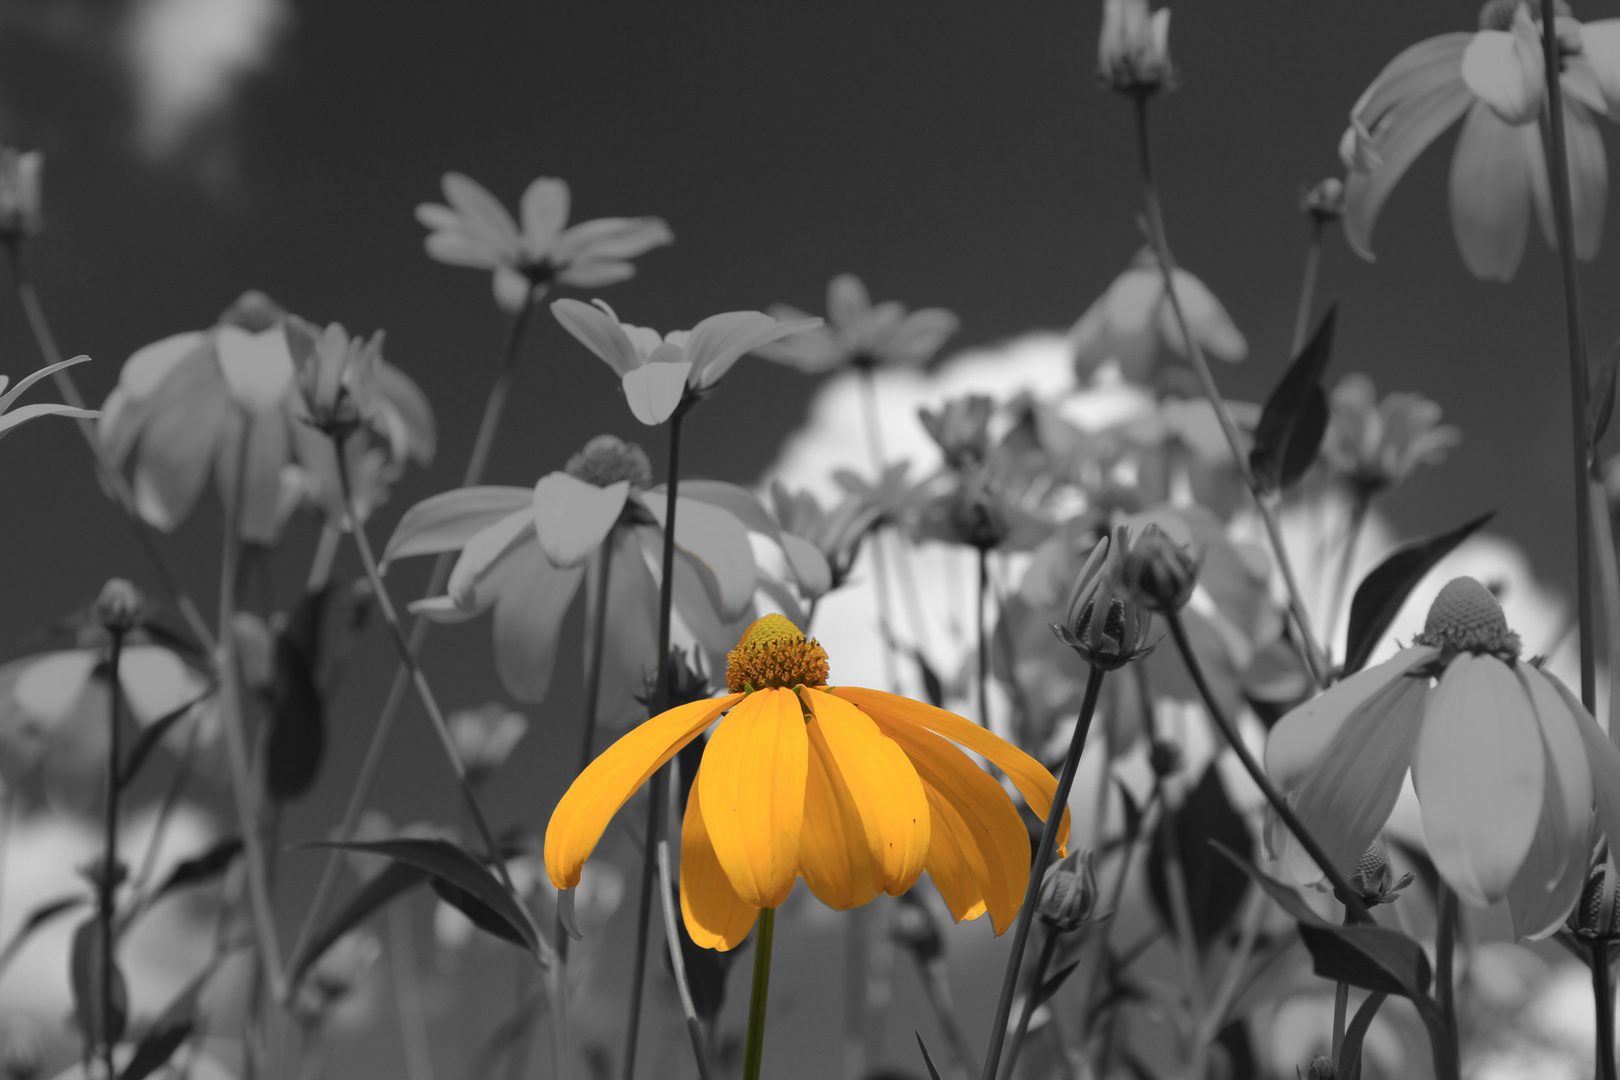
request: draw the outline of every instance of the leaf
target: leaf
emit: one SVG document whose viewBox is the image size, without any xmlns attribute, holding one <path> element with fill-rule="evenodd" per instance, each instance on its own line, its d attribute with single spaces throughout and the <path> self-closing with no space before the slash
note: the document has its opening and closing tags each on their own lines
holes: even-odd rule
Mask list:
<svg viewBox="0 0 1620 1080">
<path fill-rule="evenodd" d="M 121 791 L 131 783 L 152 751 L 178 722 L 190 714 L 192 709 L 206 699 L 206 693 L 183 704 L 160 717 L 140 730 L 129 750 L 119 775 L 118 785 Z"/>
<path fill-rule="evenodd" d="M 1177 811 L 1172 839 L 1181 867 L 1195 944 L 1200 951 L 1207 950 L 1237 916 L 1249 884 L 1246 874 L 1210 847 L 1212 841 L 1237 852 L 1246 860 L 1252 855 L 1253 839 L 1245 820 L 1232 806 L 1217 770 L 1211 763 Z M 1165 851 L 1166 831 L 1156 831 L 1149 855 L 1149 895 L 1164 925 L 1174 931 L 1169 885 L 1165 867 L 1169 852 Z"/>
<path fill-rule="evenodd" d="M 75 932 L 70 951 L 70 979 L 77 1021 L 89 1046 L 96 1047 L 117 1043 L 125 1030 L 128 1006 L 127 988 L 124 979 L 115 962 L 110 964 L 111 978 L 107 994 L 103 994 L 103 926 L 99 917 L 93 916 L 84 921 Z M 103 999 L 111 1009 L 107 1016 L 103 1016 Z"/>
<path fill-rule="evenodd" d="M 152 894 L 153 901 L 179 889 L 203 883 L 223 873 L 242 851 L 242 842 L 239 837 L 231 836 L 219 841 L 203 853 L 178 864 L 159 887 Z"/>
<path fill-rule="evenodd" d="M 1359 585 L 1351 605 L 1346 643 L 1346 657 L 1341 677 L 1347 677 L 1363 667 L 1380 639 L 1398 614 L 1412 590 L 1437 563 L 1495 515 L 1492 510 L 1445 534 L 1404 545 L 1383 560 Z"/>
<path fill-rule="evenodd" d="M 910 651 L 918 667 L 923 686 L 928 702 L 936 708 L 944 708 L 944 690 L 942 681 L 920 649 L 911 649 Z"/>
<path fill-rule="evenodd" d="M 550 946 L 544 944 L 528 912 L 497 877 L 482 863 L 456 844 L 443 839 L 410 837 L 368 842 L 318 842 L 304 846 L 336 848 L 381 855 L 424 872 L 433 878 L 460 889 L 481 903 L 516 935 L 514 940 L 521 944 L 544 966 L 550 963 Z"/>
<path fill-rule="evenodd" d="M 1050 1000 L 1079 966 L 1078 958 L 1045 980 L 1036 990 L 1031 999 L 1029 1007 L 1032 1012 Z"/>
<path fill-rule="evenodd" d="M 195 1029 L 198 999 L 203 985 L 213 975 L 214 965 L 210 964 L 181 991 L 138 1042 L 131 1058 L 118 1075 L 118 1080 L 142 1080 L 167 1063 L 178 1048 L 187 1041 Z"/>
<path fill-rule="evenodd" d="M 914 1034 L 916 1038 L 930 1076 L 930 1080 L 942 1080 L 940 1072 L 933 1062 L 924 1042 L 921 1038 L 920 1033 L 914 1030 Z"/>
<path fill-rule="evenodd" d="M 1361 1069 L 1361 1052 L 1364 1039 L 1377 1012 L 1388 996 L 1383 993 L 1375 992 L 1363 1001 L 1345 1032 L 1336 1071 L 1341 1080 L 1359 1080 Z"/>
<path fill-rule="evenodd" d="M 429 886 L 436 895 L 456 909 L 478 928 L 498 938 L 520 946 L 526 945 L 519 933 L 487 904 L 471 893 L 438 877 L 430 877 Z"/>
<path fill-rule="evenodd" d="M 1330 307 L 1300 354 L 1293 359 L 1264 406 L 1254 432 L 1254 442 L 1250 454 L 1250 467 L 1261 489 L 1270 493 L 1284 489 L 1289 481 L 1285 479 L 1292 467 L 1296 481 L 1314 459 L 1326 427 L 1326 400 L 1321 388 L 1321 379 L 1331 355 L 1337 307 Z"/>
<path fill-rule="evenodd" d="M 1588 450 L 1594 449 L 1605 434 L 1612 417 L 1616 391 L 1616 373 L 1620 363 L 1620 341 L 1618 339 L 1592 370 L 1589 377 L 1588 422 Z"/>
<path fill-rule="evenodd" d="M 274 673 L 269 699 L 269 731 L 266 748 L 266 788 L 272 800 L 286 802 L 306 794 L 317 778 L 325 747 L 325 706 L 317 675 L 322 650 L 324 618 L 335 591 L 331 583 L 316 591 L 305 594 L 274 643 Z"/>
<path fill-rule="evenodd" d="M 288 978 L 284 998 L 290 1000 L 307 972 L 329 948 L 355 927 L 390 902 L 428 878 L 428 873 L 415 867 L 395 862 L 367 879 L 342 908 L 311 938 L 302 953 L 291 958 L 288 965 Z"/>
<path fill-rule="evenodd" d="M 40 929 L 65 914 L 87 903 L 89 899 L 83 895 L 69 895 L 42 903 L 31 911 L 0 952 L 0 973 L 5 970 L 29 938 Z"/>
</svg>

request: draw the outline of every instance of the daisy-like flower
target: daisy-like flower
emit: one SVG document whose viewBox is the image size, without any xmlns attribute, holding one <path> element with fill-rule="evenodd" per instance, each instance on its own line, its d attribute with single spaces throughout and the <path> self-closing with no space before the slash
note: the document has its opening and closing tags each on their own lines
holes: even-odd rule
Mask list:
<svg viewBox="0 0 1620 1080">
<path fill-rule="evenodd" d="M 1497 600 L 1474 579 L 1457 577 L 1441 590 L 1429 612 L 1424 632 L 1392 659 L 1350 677 L 1282 718 L 1272 731 L 1266 751 L 1266 769 L 1289 794 L 1297 813 L 1331 859 L 1348 872 L 1389 819 L 1409 768 L 1417 792 L 1428 851 L 1442 877 L 1464 902 L 1483 907 L 1505 897 L 1517 936 L 1539 938 L 1556 930 L 1580 896 L 1586 880 L 1592 810 L 1608 836 L 1620 836 L 1620 752 L 1563 684 L 1534 664 L 1521 661 L 1519 638 L 1509 630 Z M 1314 880 L 1317 872 L 1290 841 L 1284 850 L 1298 877 Z"/>
<path fill-rule="evenodd" d="M 821 320 L 812 318 L 781 321 L 761 312 L 737 311 L 707 317 L 689 331 L 673 331 L 661 336 L 652 329 L 621 323 L 611 307 L 599 300 L 590 305 L 567 298 L 551 304 L 553 313 L 561 325 L 619 374 L 632 412 L 642 424 L 660 425 L 679 408 L 707 394 L 742 356 L 780 339 L 821 325 Z"/>
<path fill-rule="evenodd" d="M 1167 296 L 1158 260 L 1150 249 L 1144 248 L 1109 288 L 1077 321 L 1069 335 L 1078 373 L 1085 376 L 1110 359 L 1117 362 L 1124 377 L 1141 384 L 1164 363 L 1187 358 L 1189 354 Z M 1178 266 L 1173 274 L 1177 296 L 1192 334 L 1205 353 L 1233 363 L 1247 355 L 1247 342 L 1213 293 L 1195 276 Z"/>
<path fill-rule="evenodd" d="M 10 244 L 35 235 L 44 228 L 41 210 L 41 176 L 44 155 L 38 150 L 22 152 L 13 147 L 0 146 L 0 239 Z"/>
<path fill-rule="evenodd" d="M 598 436 L 562 470 L 543 476 L 533 488 L 489 486 L 466 488 L 429 498 L 405 514 L 386 548 L 384 563 L 407 556 L 461 550 L 444 595 L 416 602 L 411 608 L 435 621 L 460 623 L 493 608 L 496 667 L 508 692 L 520 701 L 539 702 L 549 690 L 564 618 L 582 585 L 590 581 L 590 610 L 601 611 L 595 592 L 604 543 L 610 560 L 605 639 L 604 716 L 625 709 L 657 662 L 656 629 L 659 591 L 649 564 L 659 564 L 665 499 L 662 487 L 651 487 L 651 467 L 640 448 L 611 436 Z M 736 625 L 749 613 L 756 585 L 755 565 L 745 525 L 722 504 L 752 497 L 730 485 L 687 481 L 677 499 L 674 598 L 676 612 L 701 643 L 719 653 L 736 636 Z"/>
<path fill-rule="evenodd" d="M 924 367 L 937 353 L 946 340 L 959 330 L 959 319 L 944 308 L 920 309 L 909 313 L 901 303 L 890 301 L 874 305 L 863 282 L 853 274 L 842 274 L 830 281 L 827 292 L 827 324 L 792 336 L 756 350 L 761 357 L 793 366 L 811 374 L 820 374 L 844 368 Z M 807 319 L 807 314 L 787 305 L 775 305 L 770 313 L 783 322 Z"/>
<path fill-rule="evenodd" d="M 1437 464 L 1460 442 L 1461 432 L 1454 426 L 1440 424 L 1441 409 L 1435 402 L 1414 393 L 1394 393 L 1378 400 L 1371 380 L 1358 373 L 1345 376 L 1331 394 L 1331 420 L 1321 451 L 1332 472 L 1353 488 L 1370 495 L 1402 483 L 1419 464 Z"/>
<path fill-rule="evenodd" d="M 570 208 L 569 186 L 559 178 L 539 177 L 530 183 L 520 201 L 521 226 L 488 190 L 463 174 L 452 172 L 444 175 L 441 185 L 448 205 L 424 202 L 415 209 L 418 221 L 431 230 L 424 242 L 430 257 L 448 264 L 492 271 L 495 300 L 503 310 L 514 314 L 542 297 L 552 284 L 594 289 L 626 280 L 636 274 L 632 260 L 655 247 L 671 244 L 674 238 L 665 221 L 652 217 L 594 219 L 565 228 Z"/>
<path fill-rule="evenodd" d="M 837 911 L 860 906 L 881 893 L 904 894 L 926 869 L 958 921 L 988 913 L 998 934 L 1016 918 L 1029 870 L 1029 835 L 1006 791 L 951 742 L 982 754 L 1002 769 L 1037 813 L 1044 813 L 1057 789 L 1054 779 L 1032 757 L 959 716 L 885 692 L 827 685 L 828 654 L 781 615 L 768 615 L 754 623 L 728 656 L 727 695 L 672 708 L 630 732 L 585 768 L 559 803 L 546 830 L 545 859 L 549 879 L 560 890 L 571 889 L 612 817 L 658 768 L 719 720 L 703 754 L 682 823 L 680 889 L 684 921 L 696 944 L 727 951 L 743 941 L 761 909 L 780 906 L 801 876 L 815 895 Z"/>
<path fill-rule="evenodd" d="M 129 358 L 103 408 L 99 430 L 102 443 L 118 467 L 132 466 L 136 509 L 152 527 L 171 532 L 191 513 L 211 473 L 223 494 L 233 491 L 239 471 L 246 482 L 240 505 L 242 538 L 258 543 L 271 543 L 300 497 L 310 492 L 326 492 L 329 513 L 340 514 L 331 442 L 307 422 L 310 413 L 299 387 L 300 367 L 319 366 L 317 344 L 323 333 L 292 317 L 262 293 L 249 291 L 227 310 L 213 328 L 174 335 L 142 348 Z M 408 377 L 377 357 L 374 365 L 367 423 L 385 438 L 398 468 L 408 459 L 427 465 L 434 450 L 433 417 L 423 394 Z M 247 428 L 247 462 L 239 468 L 237 457 Z"/>
<path fill-rule="evenodd" d="M 1355 105 L 1340 148 L 1347 170 L 1345 234 L 1354 251 L 1371 260 L 1371 232 L 1384 203 L 1413 160 L 1451 124 L 1464 120 L 1451 168 L 1450 207 L 1455 238 L 1466 267 L 1481 279 L 1508 281 L 1514 276 L 1524 249 L 1533 204 L 1547 243 L 1557 244 L 1539 122 L 1546 108 L 1544 65 L 1537 6 L 1527 0 L 1490 0 L 1482 7 L 1477 33 L 1446 33 L 1411 46 L 1392 60 Z M 1556 31 L 1563 60 L 1561 75 L 1577 257 L 1590 261 L 1600 248 L 1607 197 L 1607 163 L 1596 116 L 1615 116 L 1620 106 L 1620 20 L 1608 19 L 1580 25 L 1561 2 Z"/>
<path fill-rule="evenodd" d="M 864 500 L 850 494 L 832 508 L 824 508 L 811 492 L 791 492 L 777 480 L 771 487 L 772 508 L 781 530 L 781 544 L 798 589 L 807 601 L 814 601 L 845 584 L 853 567 L 861 542 L 879 519 L 880 510 Z"/>
</svg>

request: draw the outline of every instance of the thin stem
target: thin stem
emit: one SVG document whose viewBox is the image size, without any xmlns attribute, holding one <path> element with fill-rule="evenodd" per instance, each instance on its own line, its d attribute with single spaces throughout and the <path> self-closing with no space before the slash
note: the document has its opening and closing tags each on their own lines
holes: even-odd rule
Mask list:
<svg viewBox="0 0 1620 1080">
<path fill-rule="evenodd" d="M 700 1080 L 711 1080 L 711 1072 L 703 1029 L 696 1012 L 688 981 L 675 912 L 675 884 L 672 873 L 667 834 L 660 834 L 657 844 L 658 887 L 660 895 L 665 938 L 685 1022 Z M 671 784 L 669 794 L 669 805 L 665 811 L 673 818 L 677 785 Z"/>
<path fill-rule="evenodd" d="M 859 368 L 862 391 L 862 403 L 867 443 L 875 473 L 881 478 L 885 465 L 886 457 L 881 435 L 881 421 L 873 368 L 868 364 Z"/>
<path fill-rule="evenodd" d="M 1439 913 L 1437 933 L 1434 994 L 1440 1011 L 1446 1044 L 1451 1050 L 1454 1058 L 1459 1047 L 1454 976 L 1454 957 L 1458 915 L 1458 897 L 1442 880 L 1439 885 Z"/>
<path fill-rule="evenodd" d="M 1589 959 L 1594 997 L 1596 1036 L 1595 1056 L 1598 1080 L 1616 1080 L 1615 1039 L 1615 1009 L 1612 977 L 1608 956 L 1608 943 L 1602 939 L 1595 939 L 1589 943 Z"/>
<path fill-rule="evenodd" d="M 141 907 L 151 902 L 144 894 L 155 872 L 167 831 L 184 790 L 190 780 L 195 762 L 196 750 L 200 740 L 201 723 L 195 717 L 187 721 L 188 731 L 180 758 L 162 800 L 136 874 L 132 881 L 130 892 L 136 899 L 136 910 L 132 910 L 126 920 L 126 926 Z"/>
<path fill-rule="evenodd" d="M 137 510 L 134 494 L 127 480 L 107 456 L 98 436 L 95 423 L 87 418 L 77 418 L 77 425 L 93 457 L 103 488 L 110 493 L 129 523 L 138 543 L 158 578 L 160 587 L 204 649 L 214 646 L 213 635 L 197 604 L 180 584 L 178 577 L 161 552 Z M 63 358 L 27 269 L 19 242 L 13 241 L 5 245 L 17 294 L 38 349 L 47 367 L 59 363 Z M 71 407 L 83 409 L 88 407 L 69 369 L 54 372 L 52 377 L 66 403 Z"/>
<path fill-rule="evenodd" d="M 1181 976 L 1192 1016 L 1201 1018 L 1206 1016 L 1205 990 L 1189 900 L 1185 871 L 1181 860 L 1176 825 L 1177 816 L 1168 798 L 1164 798 L 1161 781 L 1159 835 L 1163 853 L 1166 892 L 1169 900 L 1173 933 Z M 1207 1046 L 1197 1039 L 1195 1030 L 1187 1074 L 1190 1080 L 1203 1080 L 1207 1058 Z"/>
<path fill-rule="evenodd" d="M 1056 839 L 1093 717 L 1105 672 L 1103 668 L 1093 665 L 1090 670 L 1079 714 L 1057 786 L 1030 869 L 1024 900 L 1020 910 L 995 1016 L 992 1023 L 981 1080 L 995 1080 L 1021 964 L 1041 882 L 1056 845 Z"/>
<path fill-rule="evenodd" d="M 608 598 L 611 574 L 611 558 L 614 533 L 611 529 L 600 550 L 596 592 L 598 599 L 590 629 L 590 643 L 584 689 L 585 694 L 580 755 L 575 775 L 581 774 L 593 759 L 594 731 L 600 699 L 601 675 L 603 669 Z M 560 963 L 566 964 L 570 939 L 563 925 L 559 910 L 554 935 L 556 951 Z"/>
<path fill-rule="evenodd" d="M 1302 278 L 1301 291 L 1296 312 L 1290 353 L 1290 357 L 1297 357 L 1302 351 L 1308 339 L 1311 316 L 1314 308 L 1314 297 L 1319 270 L 1325 221 L 1313 215 Z"/>
<path fill-rule="evenodd" d="M 405 1059 L 405 1069 L 408 1080 L 433 1080 L 434 1071 L 431 1042 L 428 1037 L 428 1021 L 417 963 L 409 909 L 403 904 L 390 905 L 387 920 L 388 947 L 394 995 Z"/>
<path fill-rule="evenodd" d="M 944 1036 L 951 1054 L 953 1067 L 951 1071 L 955 1076 L 968 1077 L 974 1055 L 968 1044 L 957 1016 L 950 988 L 947 969 L 943 958 L 935 957 L 926 961 L 913 952 L 919 975 L 932 1010 Z"/>
<path fill-rule="evenodd" d="M 408 687 L 408 669 L 402 664 L 397 670 L 374 729 L 337 831 L 339 844 L 351 841 L 357 830 Z M 462 480 L 462 487 L 476 486 L 481 481 L 505 405 L 528 312 L 527 306 L 509 321 L 497 376 L 491 387 L 473 449 Z M 335 847 L 328 855 L 320 879 L 298 935 L 293 955 L 300 955 L 307 946 L 329 904 L 343 864 L 343 852 Z M 443 591 L 454 562 L 454 553 L 447 552 L 436 557 L 424 595 L 434 597 Z M 420 616 L 413 621 L 409 641 L 412 656 L 420 654 L 433 624 Z"/>
<path fill-rule="evenodd" d="M 1043 982 L 1059 943 L 1059 934 L 1047 925 L 1043 930 L 1043 941 L 1028 982 L 1022 1010 L 1006 1056 L 1005 1076 L 1010 1077 L 1015 1076 L 1016 1066 L 1036 1006 L 1035 996 Z"/>
<path fill-rule="evenodd" d="M 116 628 L 111 633 L 109 672 L 108 748 L 105 784 L 103 830 L 104 856 L 98 886 L 98 917 L 100 924 L 100 943 L 99 1020 L 96 1030 L 106 1077 L 115 1077 L 113 1054 L 115 1040 L 112 1033 L 116 898 L 119 877 L 118 838 L 119 780 L 121 770 L 122 686 L 120 680 L 120 667 L 125 634 Z"/>
<path fill-rule="evenodd" d="M 1209 714 L 1250 776 L 1284 824 L 1301 844 L 1334 888 L 1339 899 L 1346 904 L 1358 922 L 1371 922 L 1372 918 L 1365 905 L 1350 887 L 1341 870 L 1335 865 L 1305 826 L 1247 747 L 1233 723 L 1213 696 L 1201 667 L 1190 645 L 1179 612 L 1164 613 L 1173 638 Z"/>
<path fill-rule="evenodd" d="M 1587 479 L 1590 470 L 1592 449 L 1588 433 L 1588 369 L 1574 240 L 1574 228 L 1561 78 L 1563 67 L 1556 28 L 1557 11 L 1555 0 L 1540 0 L 1547 106 L 1546 124 L 1551 138 L 1543 141 L 1551 187 L 1565 301 L 1576 519 L 1575 528 L 1582 700 L 1589 712 L 1595 710 L 1595 625 L 1592 596 L 1591 509 Z"/>
<path fill-rule="evenodd" d="M 1344 599 L 1348 591 L 1348 584 L 1359 539 L 1363 530 L 1370 504 L 1370 496 L 1366 489 L 1358 486 L 1355 490 L 1344 542 L 1331 596 L 1324 631 L 1330 635 L 1335 634 L 1339 616 Z"/>
<path fill-rule="evenodd" d="M 1299 636 L 1298 646 L 1317 685 L 1326 687 L 1326 665 L 1307 616 L 1302 594 L 1284 544 L 1274 508 L 1263 494 L 1251 469 L 1239 433 L 1219 391 L 1199 341 L 1191 330 L 1174 283 L 1175 264 L 1169 247 L 1152 168 L 1148 124 L 1148 100 L 1144 95 L 1136 101 L 1138 146 L 1149 232 L 1162 275 L 1165 295 L 1203 391 L 1212 408 L 1233 457 L 1234 463 L 1250 492 L 1267 533 L 1270 544 L 1289 597 L 1289 610 Z"/>
<path fill-rule="evenodd" d="M 775 908 L 765 908 L 760 911 L 757 925 L 752 986 L 744 1053 L 743 1080 L 759 1080 L 760 1075 L 774 932 Z"/>
<path fill-rule="evenodd" d="M 1342 1070 L 1343 1066 L 1342 1055 L 1348 1011 L 1349 984 L 1341 980 L 1336 983 L 1334 1009 L 1331 1038 L 1331 1058 L 1336 1070 Z M 1345 924 L 1350 925 L 1347 917 Z"/>
<path fill-rule="evenodd" d="M 657 872 L 657 840 L 666 830 L 663 814 L 670 771 L 666 766 L 654 772 L 649 785 L 649 799 L 638 910 L 637 935 L 625 1039 L 624 1080 L 632 1080 L 634 1075 L 651 919 L 652 893 Z M 653 698 L 653 715 L 662 712 L 668 703 L 670 668 L 670 647 L 679 469 L 680 440 L 684 408 L 678 407 L 669 419 L 669 444 L 661 561 L 657 674 Z"/>
<path fill-rule="evenodd" d="M 989 644 L 986 626 L 988 594 L 990 590 L 989 573 L 989 549 L 981 547 L 978 551 L 978 583 L 976 617 L 976 630 L 978 641 L 977 670 L 977 690 L 979 722 L 988 731 L 991 727 L 988 689 L 989 681 Z"/>
</svg>

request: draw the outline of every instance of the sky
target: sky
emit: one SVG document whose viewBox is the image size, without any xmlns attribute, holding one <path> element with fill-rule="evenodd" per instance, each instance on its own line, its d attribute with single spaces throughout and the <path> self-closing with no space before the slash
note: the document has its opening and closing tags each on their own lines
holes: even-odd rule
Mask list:
<svg viewBox="0 0 1620 1080">
<path fill-rule="evenodd" d="M 854 270 L 878 297 L 956 310 L 964 326 L 953 347 L 990 347 L 1030 330 L 1066 328 L 1136 253 L 1138 195 L 1128 105 L 1099 91 L 1092 76 L 1099 5 L 1089 2 L 495 3 L 11 0 L 0 6 L 0 142 L 45 150 L 47 230 L 32 251 L 40 291 L 66 352 L 90 354 L 79 381 L 99 401 L 134 348 L 208 323 L 245 288 L 260 288 L 305 317 L 388 334 L 388 358 L 423 384 L 439 415 L 440 459 L 401 483 L 373 527 L 378 542 L 412 502 L 453 486 L 464 462 L 503 328 L 484 274 L 429 261 L 412 207 L 436 198 L 442 172 L 466 171 L 510 205 L 535 175 L 560 175 L 572 185 L 576 218 L 654 213 L 671 223 L 676 244 L 643 257 L 638 278 L 600 293 L 629 321 L 673 330 L 720 311 L 788 303 L 819 312 L 827 279 Z M 1180 261 L 1218 293 L 1252 346 L 1247 362 L 1217 372 L 1229 397 L 1261 400 L 1283 366 L 1305 248 L 1300 189 L 1337 169 L 1336 145 L 1351 103 L 1390 57 L 1425 36 L 1474 26 L 1474 5 L 1381 0 L 1323 6 L 1287 0 L 1204 0 L 1176 5 L 1170 38 L 1184 83 L 1152 109 L 1167 224 Z M 1564 332 L 1556 261 L 1536 237 L 1514 284 L 1475 282 L 1457 258 L 1444 206 L 1451 135 L 1425 153 L 1386 207 L 1369 264 L 1330 240 L 1319 295 L 1341 304 L 1334 372 L 1367 371 L 1381 390 L 1418 390 L 1436 399 L 1465 436 L 1444 467 L 1423 472 L 1385 504 L 1396 530 L 1411 535 L 1443 531 L 1487 509 L 1555 591 L 1570 589 L 1572 549 Z M 151 577 L 95 483 L 71 425 L 48 420 L 12 434 L 0 449 L 0 566 L 5 568 L 0 660 L 27 652 L 39 626 L 92 599 L 107 576 Z M 663 452 L 625 409 L 610 371 L 542 313 L 534 322 L 489 479 L 528 486 L 600 431 L 645 440 L 657 467 Z M 761 361 L 744 361 L 687 427 L 686 473 L 752 484 L 808 410 L 813 380 Z M 492 794 L 496 816 L 541 826 L 576 750 L 578 694 L 561 687 Z M 321 787 L 288 817 L 286 834 L 307 839 L 335 815 L 388 677 L 386 642 L 375 635 L 337 701 L 332 752 Z M 406 716 L 378 796 L 392 816 L 454 820 L 452 793 L 419 714 Z M 452 706 L 498 697 L 485 622 L 438 631 L 425 661 Z M 1581 273 L 1592 351 L 1602 353 L 1620 332 L 1620 250 L 1612 246 Z M 218 525 L 202 513 L 170 541 L 190 585 L 210 605 Z M 6 282 L 0 286 L 0 371 L 15 378 L 41 365 Z M 300 581 L 312 535 L 305 522 L 275 569 L 283 589 Z M 294 891 L 315 860 L 295 855 L 285 865 Z M 1576 4 L 1585 19 L 1620 15 L 1620 4 Z M 411 596 L 427 567 L 402 569 L 396 587 Z"/>
</svg>

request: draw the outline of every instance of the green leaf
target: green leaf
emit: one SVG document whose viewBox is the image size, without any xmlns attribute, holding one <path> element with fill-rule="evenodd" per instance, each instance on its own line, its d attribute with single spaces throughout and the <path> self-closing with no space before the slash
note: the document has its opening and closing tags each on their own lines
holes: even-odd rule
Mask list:
<svg viewBox="0 0 1620 1080">
<path fill-rule="evenodd" d="M 930 1080 L 942 1080 L 940 1072 L 934 1064 L 925 1044 L 921 1038 L 920 1032 L 913 1031 L 916 1038 L 930 1076 Z"/>
<path fill-rule="evenodd" d="M 1314 460 L 1326 428 L 1327 402 L 1320 383 L 1331 354 L 1337 307 L 1330 307 L 1300 354 L 1293 359 L 1264 406 L 1254 433 L 1254 442 L 1250 454 L 1250 467 L 1259 486 L 1268 493 L 1282 490 L 1299 478 Z"/>
<path fill-rule="evenodd" d="M 1032 997 L 1029 1007 L 1032 1012 L 1051 999 L 1079 966 L 1080 961 L 1077 959 L 1046 979 L 1036 990 Z"/>
<path fill-rule="evenodd" d="M 1612 417 L 1616 390 L 1616 371 L 1620 364 L 1620 341 L 1617 341 L 1593 368 L 1589 376 L 1590 384 L 1588 404 L 1588 449 L 1595 449 L 1605 433 Z"/>
<path fill-rule="evenodd" d="M 33 934 L 61 916 L 87 903 L 89 899 L 82 895 L 69 895 L 44 902 L 32 910 L 0 951 L 0 972 L 4 971 Z"/>
<path fill-rule="evenodd" d="M 329 948 L 351 930 L 388 903 L 427 879 L 429 875 L 416 867 L 396 862 L 369 878 L 349 900 L 309 941 L 302 953 L 289 960 L 286 996 L 289 1000 L 309 970 Z"/>
<path fill-rule="evenodd" d="M 159 887 L 152 894 L 153 901 L 179 889 L 203 883 L 222 874 L 241 853 L 243 846 L 240 837 L 231 836 L 223 839 L 201 854 L 178 864 Z"/>
<path fill-rule="evenodd" d="M 1361 1069 L 1361 1052 L 1364 1039 L 1377 1012 L 1387 997 L 1385 993 L 1374 992 L 1362 1003 L 1346 1030 L 1336 1068 L 1336 1075 L 1343 1080 L 1359 1080 Z"/>
<path fill-rule="evenodd" d="M 269 700 L 269 732 L 265 752 L 266 788 L 273 801 L 286 802 L 306 794 L 317 778 L 325 749 L 325 703 L 317 675 L 323 640 L 322 625 L 335 588 L 330 584 L 315 592 L 304 594 L 284 630 L 275 637 L 273 658 L 274 674 Z"/>
<path fill-rule="evenodd" d="M 1343 677 L 1361 670 L 1415 587 L 1437 563 L 1494 516 L 1494 512 L 1488 512 L 1453 530 L 1429 539 L 1412 542 L 1396 550 L 1367 575 L 1357 588 L 1350 610 Z"/>
<path fill-rule="evenodd" d="M 177 1050 L 189 1039 L 195 1029 L 198 999 L 203 985 L 214 974 L 214 965 L 210 964 L 182 990 L 138 1042 L 130 1060 L 118 1074 L 118 1080 L 142 1080 L 166 1064 Z"/>
<path fill-rule="evenodd" d="M 90 1047 L 116 1044 L 122 1036 L 127 1022 L 128 999 L 125 981 L 115 961 L 108 965 L 111 973 L 109 993 L 103 995 L 103 927 L 100 917 L 92 916 L 80 924 L 73 937 L 70 954 L 70 981 L 78 1025 Z M 104 1016 L 104 999 L 111 1012 Z"/>
<path fill-rule="evenodd" d="M 1254 841 L 1245 819 L 1233 808 L 1217 769 L 1211 764 L 1177 810 L 1171 841 L 1181 865 L 1194 942 L 1200 951 L 1207 950 L 1236 918 L 1249 884 L 1244 873 L 1210 848 L 1213 841 L 1249 859 Z M 1148 865 L 1149 896 L 1164 926 L 1175 932 L 1166 868 L 1167 863 L 1166 832 L 1158 829 L 1153 836 Z"/>
<path fill-rule="evenodd" d="M 177 723 L 189 715 L 194 707 L 207 698 L 205 694 L 181 705 L 141 728 L 129 750 L 119 774 L 118 786 L 121 790 L 129 785 L 153 750 Z"/>
</svg>

